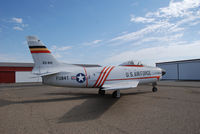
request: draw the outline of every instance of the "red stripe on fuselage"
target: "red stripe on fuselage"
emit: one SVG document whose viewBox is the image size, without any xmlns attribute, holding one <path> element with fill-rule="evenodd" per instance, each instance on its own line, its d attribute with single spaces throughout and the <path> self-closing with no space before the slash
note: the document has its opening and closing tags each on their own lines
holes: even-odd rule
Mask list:
<svg viewBox="0 0 200 134">
<path fill-rule="evenodd" d="M 108 67 L 105 71 L 101 79 L 100 80 L 99 84 L 96 86 L 99 87 L 101 83 L 104 78 L 104 77 L 107 72 L 111 67 Z"/>
<path fill-rule="evenodd" d="M 106 76 L 103 82 L 100 87 L 102 87 L 110 73 L 114 68 L 114 65 L 109 71 Z"/>
<path fill-rule="evenodd" d="M 98 82 L 102 74 L 106 67 L 106 65 L 102 70 L 98 78 L 93 87 L 96 87 L 96 85 Z"/>
<path fill-rule="evenodd" d="M 84 69 L 86 80 L 86 87 L 88 87 L 88 81 L 87 72 L 85 67 L 83 67 Z"/>
</svg>

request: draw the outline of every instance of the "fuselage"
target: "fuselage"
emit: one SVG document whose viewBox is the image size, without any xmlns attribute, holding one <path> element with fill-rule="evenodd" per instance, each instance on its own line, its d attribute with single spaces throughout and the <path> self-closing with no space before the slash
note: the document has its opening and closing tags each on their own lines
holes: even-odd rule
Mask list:
<svg viewBox="0 0 200 134">
<path fill-rule="evenodd" d="M 44 85 L 45 84 L 57 86 L 78 87 L 99 88 L 106 84 L 125 81 L 135 81 L 133 80 L 139 81 L 139 84 L 148 83 L 152 83 L 158 81 L 162 76 L 162 69 L 158 68 L 159 67 L 141 66 L 134 65 L 132 66 L 115 66 L 95 67 L 67 67 L 62 70 L 67 70 L 58 73 L 42 77 Z M 68 70 L 74 70 L 70 72 Z"/>
</svg>

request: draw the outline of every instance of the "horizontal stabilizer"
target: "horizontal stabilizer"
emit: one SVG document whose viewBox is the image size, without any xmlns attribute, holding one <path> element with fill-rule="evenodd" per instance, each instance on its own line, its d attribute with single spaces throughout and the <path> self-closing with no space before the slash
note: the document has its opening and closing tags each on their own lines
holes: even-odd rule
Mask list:
<svg viewBox="0 0 200 134">
<path fill-rule="evenodd" d="M 37 75 L 42 77 L 43 76 L 51 75 L 59 73 L 60 72 L 47 72 L 45 73 L 44 73 Z"/>
</svg>

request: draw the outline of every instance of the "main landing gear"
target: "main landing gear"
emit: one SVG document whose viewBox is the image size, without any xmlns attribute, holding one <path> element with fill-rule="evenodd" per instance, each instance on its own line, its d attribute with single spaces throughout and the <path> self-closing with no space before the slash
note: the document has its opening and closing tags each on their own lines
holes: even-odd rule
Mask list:
<svg viewBox="0 0 200 134">
<path fill-rule="evenodd" d="M 113 98 L 120 98 L 120 90 L 117 90 L 113 92 L 112 95 Z"/>
<path fill-rule="evenodd" d="M 153 89 L 152 87 L 152 92 L 157 92 L 157 90 L 158 90 L 156 86 L 157 86 L 157 85 L 156 81 L 155 83 L 152 83 Z"/>
<path fill-rule="evenodd" d="M 112 97 L 115 98 L 120 98 L 120 90 L 116 90 L 112 93 Z M 105 96 L 105 90 L 101 90 L 103 89 L 101 87 L 98 92 L 98 94 L 103 96 L 104 94 Z"/>
<path fill-rule="evenodd" d="M 104 89 L 103 91 L 101 87 L 98 92 L 98 94 L 103 96 L 104 94 L 105 96 L 105 91 Z"/>
</svg>

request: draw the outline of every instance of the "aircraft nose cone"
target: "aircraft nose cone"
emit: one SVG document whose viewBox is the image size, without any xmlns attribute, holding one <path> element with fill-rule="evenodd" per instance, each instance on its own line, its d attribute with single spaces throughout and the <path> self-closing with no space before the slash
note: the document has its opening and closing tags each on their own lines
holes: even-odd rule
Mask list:
<svg viewBox="0 0 200 134">
<path fill-rule="evenodd" d="M 166 74 L 166 70 L 162 69 L 162 76 Z"/>
</svg>

